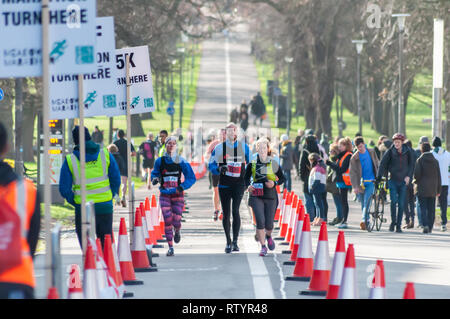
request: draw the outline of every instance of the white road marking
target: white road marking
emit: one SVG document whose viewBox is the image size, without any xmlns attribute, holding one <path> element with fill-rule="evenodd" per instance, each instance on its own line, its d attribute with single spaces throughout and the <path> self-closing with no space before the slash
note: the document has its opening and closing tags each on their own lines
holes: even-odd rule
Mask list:
<svg viewBox="0 0 450 319">
<path fill-rule="evenodd" d="M 193 272 L 196 271 L 215 271 L 219 270 L 219 267 L 211 267 L 207 268 L 175 268 L 159 269 L 159 271 L 164 272 L 169 272 L 184 271 L 182 272 L 189 271 Z"/>
<path fill-rule="evenodd" d="M 282 299 L 286 299 L 287 298 L 286 293 L 284 289 L 285 287 L 285 283 L 283 271 L 281 266 L 277 258 L 277 255 L 274 251 L 273 256 L 273 258 L 279 270 L 280 282 L 281 283 L 280 288 L 280 292 L 282 296 Z"/>
</svg>

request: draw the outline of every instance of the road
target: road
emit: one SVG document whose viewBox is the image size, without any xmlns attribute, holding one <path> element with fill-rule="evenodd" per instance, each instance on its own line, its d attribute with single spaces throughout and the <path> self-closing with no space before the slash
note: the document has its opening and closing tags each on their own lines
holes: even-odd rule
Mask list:
<svg viewBox="0 0 450 319">
<path fill-rule="evenodd" d="M 276 250 L 264 258 L 258 257 L 259 247 L 253 237 L 255 233 L 245 200 L 241 206 L 242 227 L 239 242 L 241 249 L 240 253 L 224 254 L 225 238 L 221 223 L 212 221 L 212 203 L 208 180 L 204 178 L 198 181 L 188 193 L 189 214 L 184 215 L 181 243 L 175 245 L 175 257 L 165 257 L 167 246 L 154 250 L 161 256 L 153 260 L 157 263 L 158 272 L 152 273 L 137 273 L 137 277 L 146 283 L 141 286 L 128 286 L 127 290 L 134 292 L 135 298 L 189 299 L 206 298 L 232 299 L 239 298 L 275 298 L 279 299 L 316 298 L 322 297 L 301 296 L 298 292 L 307 288 L 309 283 L 284 281 L 285 276 L 291 275 L 294 267 L 282 265 L 289 257 L 281 253 L 287 247 L 277 244 Z M 366 284 L 370 269 L 377 259 L 384 259 L 388 298 L 401 298 L 406 281 L 414 281 L 417 298 L 450 298 L 450 237 L 448 233 L 441 233 L 437 228 L 433 234 L 422 234 L 418 228 L 399 234 L 389 232 L 386 225 L 378 232 L 359 231 L 360 213 L 359 203 L 350 201 L 349 229 L 345 230 L 346 243 L 353 243 L 355 247 L 358 287 L 360 298 L 368 298 L 369 290 Z M 249 54 L 250 46 L 245 29 L 242 25 L 232 32 L 230 41 L 220 34 L 203 43 L 203 48 L 198 91 L 198 100 L 193 113 L 193 126 L 202 124 L 205 133 L 210 128 L 223 127 L 227 122 L 229 109 L 252 95 L 260 88 L 252 58 Z M 81 253 L 76 241 L 74 232 L 66 234 L 62 244 L 64 264 L 81 263 Z M 36 258 L 36 274 L 39 287 L 37 297 L 44 297 L 43 254 Z M 335 227 L 329 226 L 329 238 L 330 256 L 333 257 L 338 231 Z M 116 209 L 114 219 L 114 229 L 117 239 L 119 217 L 128 217 L 126 210 Z M 312 227 L 313 251 L 317 245 L 319 227 Z M 136 197 L 142 199 L 156 192 L 139 189 Z M 329 220 L 335 217 L 335 208 L 329 195 Z M 300 195 L 301 186 L 299 181 L 294 181 L 294 190 Z M 263 127 L 268 127 L 269 123 L 265 122 Z"/>
</svg>

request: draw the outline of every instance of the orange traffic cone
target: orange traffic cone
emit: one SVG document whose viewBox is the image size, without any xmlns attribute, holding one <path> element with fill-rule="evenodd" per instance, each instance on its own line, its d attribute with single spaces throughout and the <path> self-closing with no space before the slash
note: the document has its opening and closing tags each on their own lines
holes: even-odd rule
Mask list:
<svg viewBox="0 0 450 319">
<path fill-rule="evenodd" d="M 278 219 L 277 229 L 280 229 L 282 222 L 282 218 L 284 214 L 286 204 L 286 200 L 288 193 L 286 189 L 284 189 L 283 192 L 281 200 L 280 209 L 280 215 Z"/>
<path fill-rule="evenodd" d="M 274 218 L 274 222 L 278 222 L 280 215 L 280 211 L 282 199 L 280 192 L 280 187 L 278 184 L 276 187 L 278 199 L 278 204 Z"/>
<path fill-rule="evenodd" d="M 74 264 L 70 265 L 69 277 L 68 286 L 68 299 L 83 299 L 83 293 L 80 276 L 80 268 L 77 264 Z"/>
<path fill-rule="evenodd" d="M 112 232 L 111 236 L 112 242 L 111 247 L 115 265 L 116 273 L 116 277 L 118 278 L 119 282 L 117 285 L 120 293 L 121 293 L 123 298 L 131 297 L 135 296 L 133 292 L 127 292 L 124 286 L 125 285 L 122 277 L 119 260 L 118 258 L 116 244 L 115 246 L 115 241 L 114 232 Z"/>
<path fill-rule="evenodd" d="M 341 283 L 343 271 L 345 263 L 345 258 L 346 254 L 345 247 L 345 242 L 344 231 L 339 231 L 333 263 L 326 299 L 337 299 L 339 290 Z"/>
<path fill-rule="evenodd" d="M 416 299 L 415 292 L 414 283 L 410 282 L 407 282 L 405 288 L 403 296 L 403 299 Z"/>
<path fill-rule="evenodd" d="M 134 237 L 131 249 L 131 253 L 133 265 L 135 272 L 145 272 L 156 271 L 155 267 L 151 267 L 148 257 L 145 245 L 145 240 L 144 231 L 141 214 L 138 207 L 135 214 Z"/>
<path fill-rule="evenodd" d="M 326 296 L 327 293 L 330 275 L 330 264 L 329 253 L 328 238 L 326 222 L 322 222 L 319 237 L 316 253 L 314 261 L 314 265 L 313 272 L 309 287 L 307 290 L 301 292 L 302 295 L 311 295 Z"/>
<path fill-rule="evenodd" d="M 152 196 L 150 212 L 151 211 L 150 217 L 151 215 L 151 220 L 154 231 L 154 237 L 156 242 L 153 247 L 156 248 L 162 248 L 163 246 L 159 244 L 158 243 L 158 242 L 162 242 L 164 241 L 162 235 L 163 229 L 161 229 L 159 221 L 159 206 L 156 199 L 156 196 L 153 194 Z"/>
<path fill-rule="evenodd" d="M 284 240 L 285 237 L 287 233 L 288 228 L 287 221 L 289 219 L 292 206 L 292 201 L 294 193 L 290 192 L 287 196 L 286 198 L 286 202 L 283 216 L 282 217 L 280 230 L 279 235 L 280 236 L 274 239 L 278 240 Z"/>
<path fill-rule="evenodd" d="M 300 219 L 300 216 L 302 221 L 304 220 L 304 207 L 301 200 L 300 198 L 297 207 L 297 211 L 295 215 L 295 219 L 293 223 L 293 232 L 292 234 L 289 248 L 291 252 L 294 252 L 295 248 L 296 239 L 297 233 L 297 225 Z M 297 255 L 294 255 L 292 260 L 295 260 L 295 256 Z M 297 246 L 297 250 L 298 252 L 298 248 Z"/>
<path fill-rule="evenodd" d="M 159 222 L 161 233 L 161 239 L 160 237 L 159 242 L 165 242 L 164 238 L 165 238 L 164 232 L 165 228 L 165 226 L 164 219 L 162 214 L 162 210 L 158 201 L 158 214 Z"/>
<path fill-rule="evenodd" d="M 152 267 L 156 267 L 156 264 L 153 263 L 152 258 L 153 254 L 152 253 L 152 244 L 150 238 L 150 233 L 147 227 L 147 217 L 145 213 L 144 207 L 141 202 L 140 209 L 141 217 L 143 226 L 143 230 L 145 242 L 145 246 L 147 255 L 149 262 Z"/>
<path fill-rule="evenodd" d="M 154 229 L 152 220 L 151 215 L 150 201 L 149 200 L 146 196 L 144 208 L 145 215 L 145 219 L 147 226 L 149 236 L 149 240 L 152 246 L 157 244 L 156 240 L 155 231 Z"/>
<path fill-rule="evenodd" d="M 291 251 L 290 261 L 286 261 L 282 264 L 284 265 L 295 265 L 297 258 L 300 242 L 302 230 L 304 222 L 305 214 L 305 210 L 303 205 L 299 205 L 297 211 L 298 209 L 297 221 L 295 225 L 295 229 L 293 244 Z"/>
<path fill-rule="evenodd" d="M 86 299 L 99 299 L 99 289 L 97 279 L 97 273 L 96 262 L 93 248 L 89 241 L 88 241 L 85 259 L 84 269 L 83 284 L 83 289 L 84 295 Z"/>
<path fill-rule="evenodd" d="M 48 292 L 47 299 L 59 299 L 59 295 L 56 287 L 50 287 Z"/>
<path fill-rule="evenodd" d="M 305 213 L 305 217 L 300 241 L 300 245 L 294 271 L 292 276 L 286 277 L 286 280 L 303 281 L 310 281 L 313 271 L 313 256 L 311 239 L 309 215 Z"/>
<path fill-rule="evenodd" d="M 122 277 L 125 285 L 140 285 L 144 282 L 140 280 L 136 280 L 130 249 L 127 232 L 125 220 L 124 218 L 121 218 L 120 223 L 119 235 L 118 250 L 118 258 Z"/>
<path fill-rule="evenodd" d="M 102 249 L 101 242 L 98 237 L 95 242 L 94 252 L 96 262 L 97 276 L 97 280 L 99 292 L 99 299 L 116 299 L 120 297 L 119 292 L 113 278 L 110 276 L 108 268 L 104 260 L 103 255 Z"/>
<path fill-rule="evenodd" d="M 358 294 L 356 272 L 356 266 L 355 259 L 354 248 L 353 244 L 349 244 L 347 251 L 341 284 L 338 295 L 338 299 L 359 299 Z"/>
<path fill-rule="evenodd" d="M 374 272 L 374 277 L 372 283 L 372 285 L 369 296 L 369 299 L 386 299 L 385 284 L 385 278 L 383 261 L 381 260 L 377 260 L 377 261 Z"/>
<path fill-rule="evenodd" d="M 112 244 L 111 235 L 107 234 L 106 236 L 105 234 L 104 245 L 104 253 L 103 251 L 104 259 L 105 263 L 106 263 L 109 275 L 112 277 L 115 283 L 117 288 L 118 288 L 120 297 L 122 297 L 123 296 L 124 288 L 122 279 L 119 271 L 118 273 L 115 265 L 114 256 L 112 248 Z"/>
<path fill-rule="evenodd" d="M 293 225 L 295 222 L 297 210 L 298 202 L 298 196 L 294 194 L 294 198 L 293 198 L 291 211 L 289 215 L 289 219 L 287 221 L 287 233 L 285 237 L 285 242 L 287 242 L 282 244 L 286 245 L 289 245 L 289 243 L 291 240 L 293 229 Z"/>
</svg>

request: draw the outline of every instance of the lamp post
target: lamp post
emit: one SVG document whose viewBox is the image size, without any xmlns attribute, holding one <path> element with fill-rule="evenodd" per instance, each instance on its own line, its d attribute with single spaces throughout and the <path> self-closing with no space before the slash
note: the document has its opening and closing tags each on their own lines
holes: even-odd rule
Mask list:
<svg viewBox="0 0 450 319">
<path fill-rule="evenodd" d="M 275 67 L 279 58 L 279 53 L 283 48 L 281 44 L 277 42 L 274 45 L 274 46 L 276 50 L 275 63 Z M 275 111 L 278 106 L 278 96 L 275 96 L 275 94 L 272 94 L 272 100 L 273 110 L 273 114 L 275 114 Z M 278 82 L 279 80 L 277 76 L 276 79 L 275 78 L 273 89 L 278 88 Z M 276 66 L 274 69 L 274 73 L 276 70 Z"/>
<path fill-rule="evenodd" d="M 404 35 L 405 23 L 406 17 L 410 16 L 410 14 L 393 14 L 392 17 L 396 17 L 398 22 L 399 30 L 399 83 L 398 106 L 398 132 L 404 134 L 406 133 L 405 122 L 405 113 L 403 99 L 403 80 L 402 76 L 403 64 L 403 45 Z"/>
<path fill-rule="evenodd" d="M 338 88 L 338 84 L 337 83 L 335 84 L 336 88 L 336 107 L 338 126 L 338 136 L 341 137 L 343 136 L 343 104 L 342 99 L 341 97 L 340 106 L 340 111 L 339 108 L 339 104 L 338 100 L 339 96 Z M 337 57 L 337 59 L 340 63 L 341 64 L 341 68 L 342 74 L 345 68 L 347 58 L 343 57 Z"/>
<path fill-rule="evenodd" d="M 356 45 L 357 55 L 357 100 L 358 114 L 359 128 L 359 132 L 362 136 L 362 114 L 360 96 L 360 92 L 361 72 L 361 67 L 360 58 L 362 51 L 364 43 L 367 43 L 367 41 L 363 39 L 364 40 L 352 40 L 352 44 L 353 43 Z"/>
<path fill-rule="evenodd" d="M 290 115 L 291 111 L 292 91 L 292 67 L 293 57 L 287 56 L 286 55 L 284 59 L 288 66 L 288 97 L 286 105 L 287 131 L 287 136 L 289 136 L 290 130 Z"/>
<path fill-rule="evenodd" d="M 182 128 L 183 107 L 183 71 L 184 55 L 185 49 L 183 46 L 182 48 L 178 48 L 177 50 L 180 54 L 180 85 L 179 100 L 180 104 L 179 117 L 179 127 Z"/>
</svg>

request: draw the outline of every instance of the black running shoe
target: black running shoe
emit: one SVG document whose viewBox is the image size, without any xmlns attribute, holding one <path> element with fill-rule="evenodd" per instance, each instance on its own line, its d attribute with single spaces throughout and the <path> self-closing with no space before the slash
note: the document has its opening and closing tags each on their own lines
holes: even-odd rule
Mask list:
<svg viewBox="0 0 450 319">
<path fill-rule="evenodd" d="M 175 243 L 179 243 L 181 239 L 180 231 L 178 230 L 179 231 L 175 231 L 174 237 L 174 241 Z"/>
<path fill-rule="evenodd" d="M 214 219 L 213 217 L 214 221 L 216 221 L 218 220 L 219 211 L 215 211 L 214 214 Z"/>
<path fill-rule="evenodd" d="M 233 242 L 232 245 L 232 251 L 239 251 L 239 246 L 238 248 L 237 242 Z"/>
<path fill-rule="evenodd" d="M 225 249 L 225 253 L 229 254 L 229 252 L 230 254 L 232 250 L 231 245 L 226 245 Z"/>
<path fill-rule="evenodd" d="M 174 251 L 173 247 L 170 247 L 166 255 L 167 256 L 174 256 Z"/>
<path fill-rule="evenodd" d="M 272 237 L 271 236 L 269 237 L 266 236 L 267 241 L 269 250 L 273 251 L 275 248 L 275 243 Z"/>
<path fill-rule="evenodd" d="M 395 223 L 391 223 L 389 229 L 389 231 L 393 232 L 395 228 Z"/>
</svg>

